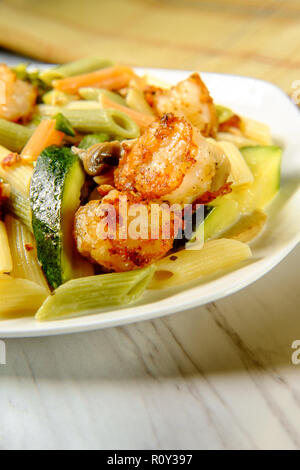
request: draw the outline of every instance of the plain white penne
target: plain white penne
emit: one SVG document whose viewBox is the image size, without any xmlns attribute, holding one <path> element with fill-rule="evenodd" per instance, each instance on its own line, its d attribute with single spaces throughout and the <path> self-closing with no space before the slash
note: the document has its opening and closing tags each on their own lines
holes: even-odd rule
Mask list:
<svg viewBox="0 0 300 470">
<path fill-rule="evenodd" d="M 183 250 L 168 256 L 157 263 L 156 270 L 152 281 L 150 285 L 150 289 L 159 289 L 181 285 L 191 281 L 205 277 L 226 269 L 232 268 L 239 263 L 248 259 L 252 256 L 251 250 L 248 245 L 235 240 L 225 239 L 207 241 L 201 250 Z"/>
<path fill-rule="evenodd" d="M 0 274 L 5 273 L 11 273 L 13 268 L 13 263 L 10 248 L 7 234 L 6 227 L 3 221 L 0 221 Z"/>
<path fill-rule="evenodd" d="M 9 276 L 0 275 L 0 318 L 13 318 L 34 315 L 46 298 L 48 294 L 47 290 L 37 284 L 27 280 L 21 279 L 15 279 Z"/>
<path fill-rule="evenodd" d="M 12 276 L 16 278 L 26 279 L 36 283 L 45 289 L 49 294 L 49 287 L 41 267 L 38 261 L 37 256 L 35 241 L 33 236 L 26 226 L 10 215 L 7 215 L 5 219 L 13 262 Z"/>
<path fill-rule="evenodd" d="M 215 142 L 224 152 L 230 162 L 231 166 L 231 173 L 229 177 L 229 182 L 232 182 L 232 186 L 239 186 L 247 184 L 250 184 L 254 182 L 254 176 L 248 165 L 245 160 L 242 154 L 235 144 L 229 142 L 223 141 Z"/>
</svg>

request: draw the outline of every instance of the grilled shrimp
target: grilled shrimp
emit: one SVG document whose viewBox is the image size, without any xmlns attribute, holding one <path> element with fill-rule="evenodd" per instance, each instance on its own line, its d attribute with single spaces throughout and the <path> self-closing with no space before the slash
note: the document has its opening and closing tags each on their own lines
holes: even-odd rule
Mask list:
<svg viewBox="0 0 300 470">
<path fill-rule="evenodd" d="M 153 109 L 156 115 L 160 117 L 166 113 L 172 113 L 176 115 L 183 116 L 189 120 L 193 125 L 199 129 L 202 135 L 215 137 L 218 129 L 218 119 L 215 107 L 212 99 L 206 86 L 198 73 L 194 73 L 187 79 L 180 82 L 175 86 L 170 89 L 164 89 L 151 86 L 147 87 L 145 91 L 145 98 Z"/>
<path fill-rule="evenodd" d="M 78 210 L 75 216 L 74 235 L 78 250 L 82 255 L 91 261 L 99 264 L 107 270 L 111 271 L 122 272 L 137 269 L 151 264 L 162 257 L 172 248 L 175 235 L 175 214 L 169 214 L 168 206 L 161 209 L 167 212 L 170 217 L 165 219 L 161 216 L 155 219 L 155 237 L 153 233 L 153 217 L 151 220 L 151 207 L 136 196 L 129 194 L 125 195 L 113 189 L 100 201 L 92 201 Z M 119 209 L 125 200 L 127 205 L 125 209 Z M 164 225 L 164 220 L 170 220 L 166 227 Z M 138 227 L 138 233 L 133 229 Z M 166 232 L 164 236 L 164 227 Z"/>
<path fill-rule="evenodd" d="M 18 79 L 15 73 L 9 69 L 6 65 L 2 64 L 0 67 L 0 118 L 2 118 L 11 121 L 16 121 L 27 118 L 33 113 L 35 102 L 36 104 L 37 93 L 34 87 L 30 84 L 24 81 Z"/>
<path fill-rule="evenodd" d="M 176 203 L 183 205 L 192 203 L 205 194 L 216 192 L 226 185 L 230 170 L 230 163 L 222 150 L 206 140 L 201 134 L 199 130 L 194 127 L 183 117 L 176 117 L 171 114 L 166 114 L 160 119 L 151 124 L 141 137 L 136 140 L 131 147 L 126 148 L 115 173 L 115 187 L 121 191 L 131 191 L 136 193 L 146 200 L 159 201 L 165 201 L 171 204 Z"/>
</svg>

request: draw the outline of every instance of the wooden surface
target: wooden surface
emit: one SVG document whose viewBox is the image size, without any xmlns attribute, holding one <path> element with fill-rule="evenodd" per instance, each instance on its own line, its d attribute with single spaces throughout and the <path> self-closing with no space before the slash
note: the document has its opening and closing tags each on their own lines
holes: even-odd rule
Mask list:
<svg viewBox="0 0 300 470">
<path fill-rule="evenodd" d="M 158 320 L 105 331 L 53 338 L 14 340 L 7 340 L 7 365 L 0 368 L 0 449 L 167 449 L 300 449 L 300 368 L 291 364 L 292 342 L 300 338 L 300 305 L 299 282 L 300 246 L 280 266 L 255 284 L 230 297 L 206 306 Z M 289 91 L 293 80 L 300 79 L 300 2 L 287 0 L 175 1 L 133 1 L 116 0 L 76 2 L 72 0 L 61 0 L 55 9 L 53 0 L 0 1 L 0 44 L 43 60 L 64 61 L 92 52 L 131 64 L 218 71 L 251 75 L 273 81 Z"/>
<path fill-rule="evenodd" d="M 1 0 L 0 5 L 0 45 L 44 61 L 62 62 L 93 53 L 112 58 L 116 61 L 133 65 L 202 70 L 241 74 L 270 80 L 279 85 L 290 93 L 292 81 L 300 78 L 300 0 L 122 0 L 61 0 L 57 2 L 50 0 Z"/>
</svg>

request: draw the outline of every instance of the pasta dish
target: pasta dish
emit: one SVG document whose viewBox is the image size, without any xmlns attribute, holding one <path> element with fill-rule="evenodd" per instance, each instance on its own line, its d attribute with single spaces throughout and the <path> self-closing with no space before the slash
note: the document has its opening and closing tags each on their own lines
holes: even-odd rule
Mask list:
<svg viewBox="0 0 300 470">
<path fill-rule="evenodd" d="M 139 75 L 130 67 L 114 65 L 111 61 L 93 57 L 88 57 L 72 63 L 41 70 L 21 64 L 13 68 L 0 64 L 0 319 L 35 315 L 38 322 L 94 313 L 115 306 L 123 307 L 140 299 L 146 289 L 170 289 L 223 273 L 246 262 L 251 258 L 250 242 L 261 234 L 267 222 L 265 210 L 279 192 L 282 149 L 273 144 L 269 126 L 250 119 L 214 101 L 199 73 L 194 73 L 176 84 L 169 84 L 149 75 Z"/>
</svg>

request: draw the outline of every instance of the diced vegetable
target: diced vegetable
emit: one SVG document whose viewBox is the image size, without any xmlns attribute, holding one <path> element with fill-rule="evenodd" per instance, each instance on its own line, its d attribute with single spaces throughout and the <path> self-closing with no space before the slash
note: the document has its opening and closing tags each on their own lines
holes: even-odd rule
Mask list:
<svg viewBox="0 0 300 470">
<path fill-rule="evenodd" d="M 24 147 L 32 135 L 34 130 L 24 126 L 10 122 L 4 119 L 0 119 L 0 145 L 8 149 L 13 152 L 21 152 Z"/>
</svg>

